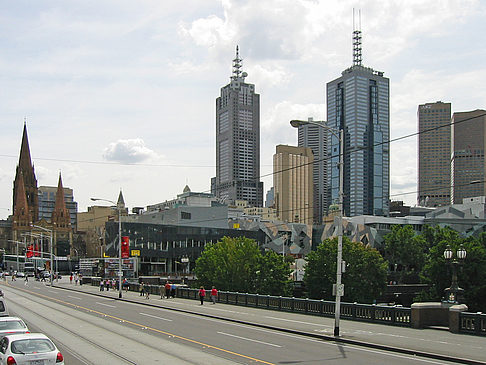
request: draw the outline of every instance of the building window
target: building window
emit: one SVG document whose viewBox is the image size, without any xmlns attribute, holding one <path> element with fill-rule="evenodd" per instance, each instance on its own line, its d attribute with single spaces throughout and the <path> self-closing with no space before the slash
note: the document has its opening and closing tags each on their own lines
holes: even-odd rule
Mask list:
<svg viewBox="0 0 486 365">
<path fill-rule="evenodd" d="M 181 212 L 181 219 L 183 219 L 190 220 L 191 218 L 191 213 L 187 212 Z"/>
</svg>

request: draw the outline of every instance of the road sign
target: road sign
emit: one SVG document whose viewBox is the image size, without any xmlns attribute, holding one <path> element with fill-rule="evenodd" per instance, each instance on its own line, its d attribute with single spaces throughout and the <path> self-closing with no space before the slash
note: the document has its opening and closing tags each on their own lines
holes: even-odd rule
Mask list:
<svg viewBox="0 0 486 365">
<path fill-rule="evenodd" d="M 131 250 L 131 256 L 140 256 L 140 250 Z"/>
<path fill-rule="evenodd" d="M 340 297 L 344 296 L 344 284 L 339 284 L 339 286 L 336 285 L 338 284 L 333 284 L 333 296 L 340 296 Z"/>
<path fill-rule="evenodd" d="M 118 276 L 121 277 L 123 276 L 123 271 L 118 271 Z"/>
</svg>

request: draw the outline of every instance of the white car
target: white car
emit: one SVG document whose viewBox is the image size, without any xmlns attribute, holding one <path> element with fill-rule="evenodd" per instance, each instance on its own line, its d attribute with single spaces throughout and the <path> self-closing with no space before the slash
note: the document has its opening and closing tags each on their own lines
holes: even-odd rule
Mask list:
<svg viewBox="0 0 486 365">
<path fill-rule="evenodd" d="M 27 326 L 21 318 L 15 317 L 6 316 L 4 317 L 0 317 L 0 338 L 7 335 L 21 333 L 26 333 L 30 331 Z"/>
<path fill-rule="evenodd" d="M 34 365 L 64 365 L 64 361 L 63 356 L 52 341 L 45 335 L 41 333 L 27 333 L 25 334 L 16 334 L 3 337 L 0 341 L 0 364 L 15 365 L 21 365 L 25 364 Z"/>
</svg>

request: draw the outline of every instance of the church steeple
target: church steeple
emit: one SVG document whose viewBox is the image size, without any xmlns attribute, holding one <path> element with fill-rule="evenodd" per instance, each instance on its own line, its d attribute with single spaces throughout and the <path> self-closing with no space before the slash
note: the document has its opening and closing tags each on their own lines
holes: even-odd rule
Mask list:
<svg viewBox="0 0 486 365">
<path fill-rule="evenodd" d="M 17 189 L 19 185 L 20 176 L 22 176 L 22 183 L 28 208 L 29 211 L 34 222 L 38 220 L 38 195 L 37 180 L 35 174 L 34 167 L 32 163 L 26 125 L 24 120 L 24 125 L 19 160 L 16 170 L 16 175 L 13 186 L 13 210 L 15 210 L 17 197 Z"/>
<path fill-rule="evenodd" d="M 60 228 L 71 228 L 70 215 L 69 210 L 67 209 L 65 201 L 65 196 L 63 187 L 62 182 L 61 173 L 59 173 L 58 187 L 57 188 L 55 206 L 51 216 L 51 220 L 53 227 Z"/>
<path fill-rule="evenodd" d="M 16 191 L 15 189 L 16 198 L 14 207 L 13 212 L 13 226 L 17 228 L 20 227 L 29 227 L 32 223 L 32 217 L 30 213 L 26 197 L 26 194 L 24 186 L 23 176 L 21 173 L 16 181 Z"/>
</svg>

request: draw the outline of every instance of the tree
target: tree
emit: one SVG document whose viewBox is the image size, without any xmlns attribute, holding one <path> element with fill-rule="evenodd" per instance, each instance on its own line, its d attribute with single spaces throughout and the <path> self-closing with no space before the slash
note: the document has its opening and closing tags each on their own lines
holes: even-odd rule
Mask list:
<svg viewBox="0 0 486 365">
<path fill-rule="evenodd" d="M 430 248 L 424 268 L 421 274 L 422 280 L 430 285 L 429 290 L 421 294 L 418 299 L 431 301 L 436 300 L 441 300 L 444 295 L 444 289 L 450 286 L 451 282 L 451 268 L 446 261 L 443 254 L 448 245 L 455 254 L 461 245 L 467 250 L 467 254 L 464 264 L 459 266 L 457 274 L 459 286 L 465 290 L 464 294 L 465 298 L 464 302 L 468 305 L 470 311 L 486 311 L 486 248 L 483 243 L 485 238 L 482 234 L 478 239 L 473 237 L 461 238 L 458 233 L 449 228 L 433 227 L 435 228 L 427 227 L 424 231 L 424 235 L 427 239 L 427 244 Z"/>
<path fill-rule="evenodd" d="M 209 288 L 213 285 L 222 290 L 250 293 L 281 295 L 288 295 L 291 289 L 289 278 L 290 272 L 289 259 L 283 262 L 282 257 L 271 251 L 263 254 L 255 241 L 244 237 L 233 238 L 224 237 L 216 243 L 208 245 L 196 261 L 195 273 L 198 279 L 198 284 Z"/>
<path fill-rule="evenodd" d="M 399 269 L 401 275 L 398 279 L 400 283 L 419 283 L 419 275 L 425 262 L 426 252 L 425 254 L 426 242 L 424 237 L 416 234 L 411 225 L 405 226 L 393 226 L 391 232 L 384 237 L 385 251 L 384 258 L 392 265 Z"/>
<path fill-rule="evenodd" d="M 343 258 L 346 262 L 346 272 L 343 274 L 342 281 L 345 286 L 345 294 L 343 298 L 344 301 L 352 302 L 371 303 L 377 298 L 381 296 L 386 287 L 387 269 L 387 264 L 377 250 L 357 242 L 351 242 L 348 237 L 343 237 Z M 337 238 L 332 240 L 328 239 L 321 243 L 316 250 L 311 252 L 307 257 L 308 261 L 304 277 L 304 281 L 310 298 L 333 300 L 332 291 L 332 286 L 336 279 Z"/>
<path fill-rule="evenodd" d="M 282 256 L 273 251 L 267 251 L 261 258 L 258 264 L 258 268 L 256 272 L 256 278 L 255 287 L 258 294 L 289 296 L 292 292 L 292 282 L 290 278 L 291 271 L 290 264 L 293 260 L 292 256 L 287 256 L 282 260 Z"/>
</svg>

